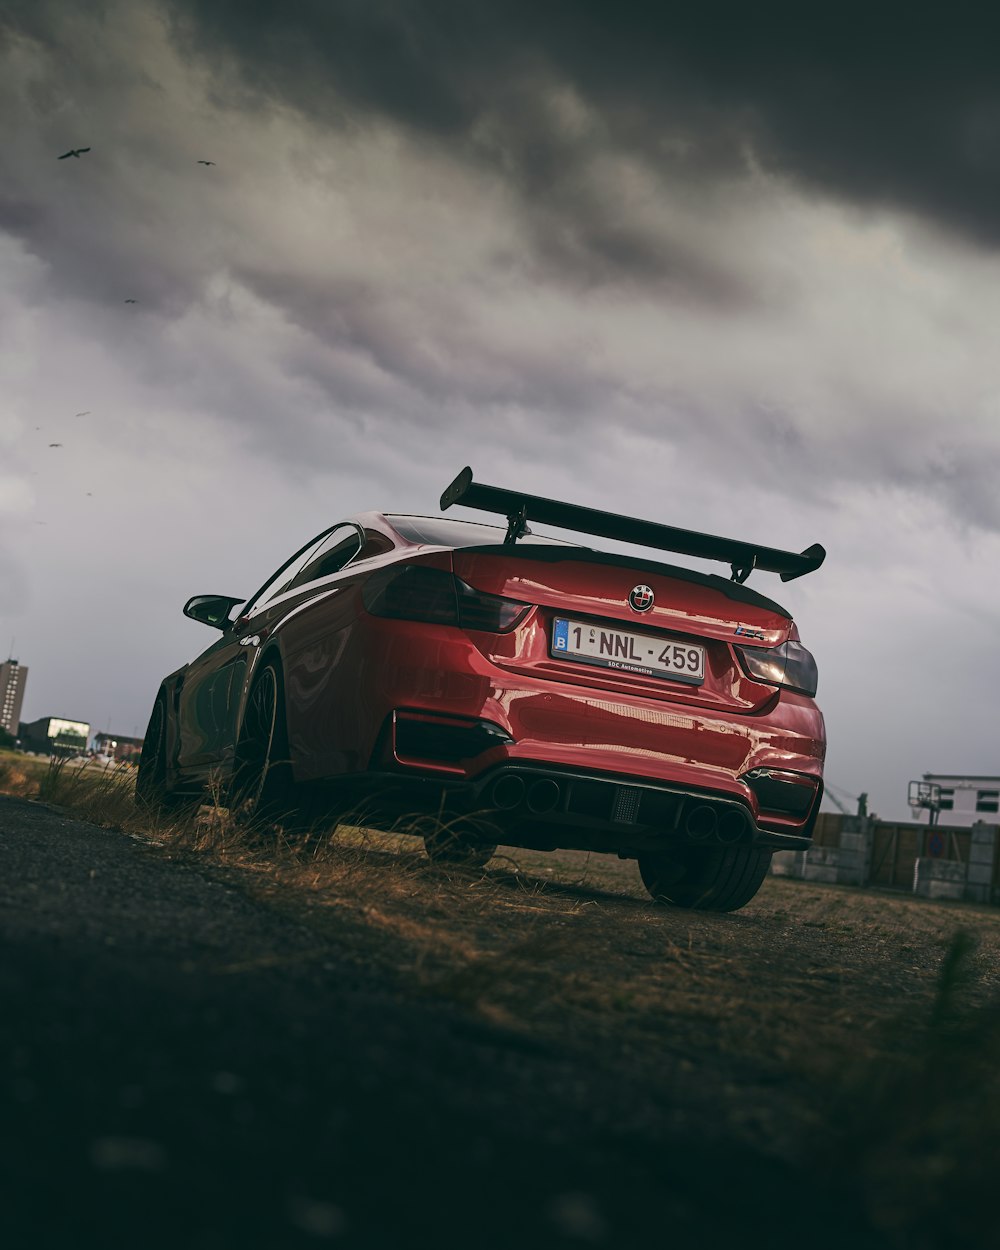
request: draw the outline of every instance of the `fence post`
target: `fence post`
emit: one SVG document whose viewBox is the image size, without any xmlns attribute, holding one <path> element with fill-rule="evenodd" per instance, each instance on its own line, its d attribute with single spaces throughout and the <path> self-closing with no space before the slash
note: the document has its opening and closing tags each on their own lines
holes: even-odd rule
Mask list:
<svg viewBox="0 0 1000 1250">
<path fill-rule="evenodd" d="M 869 881 L 871 872 L 874 820 L 866 816 L 856 816 L 845 819 L 840 838 L 839 881 L 859 885 L 866 885 Z"/>
</svg>

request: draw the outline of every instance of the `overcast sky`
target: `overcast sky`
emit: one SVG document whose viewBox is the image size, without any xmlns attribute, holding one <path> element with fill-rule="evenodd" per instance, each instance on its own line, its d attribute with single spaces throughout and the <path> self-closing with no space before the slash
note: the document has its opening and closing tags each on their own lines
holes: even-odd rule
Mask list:
<svg viewBox="0 0 1000 1250">
<path fill-rule="evenodd" d="M 995 691 L 1000 687 L 1000 88 L 992 39 L 969 23 L 922 20 L 912 6 L 880 19 L 799 6 L 799 22 L 764 21 L 755 7 L 692 6 L 681 18 L 645 3 L 250 0 L 111 0 L 86 4 L 0 0 L 0 645 L 30 667 L 23 719 L 57 714 L 128 734 L 143 731 L 158 680 L 212 641 L 179 611 L 191 593 L 250 594 L 301 541 L 356 509 L 435 512 L 440 491 L 466 462 L 487 482 L 796 550 L 821 541 L 830 553 L 820 572 L 787 585 L 760 573 L 749 584 L 787 604 L 817 659 L 830 743 L 827 776 L 843 797 L 868 791 L 882 816 L 904 816 L 906 781 L 926 771 L 1000 773 Z"/>
</svg>

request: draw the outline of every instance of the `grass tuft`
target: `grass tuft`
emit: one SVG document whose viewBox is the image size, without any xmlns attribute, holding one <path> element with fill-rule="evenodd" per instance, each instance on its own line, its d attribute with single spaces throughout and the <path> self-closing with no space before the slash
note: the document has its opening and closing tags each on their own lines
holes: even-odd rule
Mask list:
<svg viewBox="0 0 1000 1250">
<path fill-rule="evenodd" d="M 853 1183 L 876 1225 L 887 1233 L 894 1245 L 921 1250 L 944 1245 L 971 1250 L 991 1243 L 996 1225 L 993 1194 L 995 1164 L 1000 1155 L 1000 998 L 977 1001 L 976 936 L 959 929 L 947 943 L 931 1001 L 921 1009 L 905 1011 L 884 1025 L 878 1054 L 863 1054 L 845 1066 L 840 1082 L 832 1082 L 830 1112 L 834 1146 L 826 1163 Z"/>
</svg>

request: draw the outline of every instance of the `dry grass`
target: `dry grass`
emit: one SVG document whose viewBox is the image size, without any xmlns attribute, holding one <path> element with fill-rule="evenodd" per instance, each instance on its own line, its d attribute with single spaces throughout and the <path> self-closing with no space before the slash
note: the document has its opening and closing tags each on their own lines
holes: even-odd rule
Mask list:
<svg viewBox="0 0 1000 1250">
<path fill-rule="evenodd" d="M 722 1132 L 794 1161 L 807 1148 L 821 1174 L 849 1190 L 890 1243 L 910 1247 L 987 1245 L 993 1215 L 989 1185 L 1000 1137 L 1000 914 L 990 909 L 769 878 L 757 898 L 738 914 L 718 916 L 655 907 L 646 897 L 633 864 L 573 853 L 504 852 L 484 872 L 435 867 L 404 829 L 378 835 L 351 821 L 296 836 L 241 827 L 216 803 L 184 816 L 140 812 L 133 804 L 131 774 L 75 772 L 64 765 L 41 778 L 40 796 L 96 823 L 121 828 L 173 857 L 198 857 L 205 868 L 337 944 L 360 965 L 396 979 L 402 988 L 448 1001 L 531 1046 L 585 1053 L 597 1069 L 648 1081 L 651 1104 L 717 1125 Z M 0 789 L 30 790 L 31 781 L 0 759 Z"/>
<path fill-rule="evenodd" d="M 37 797 L 41 781 L 48 769 L 48 762 L 11 751 L 0 750 L 0 793 L 12 795 L 16 797 Z"/>
</svg>

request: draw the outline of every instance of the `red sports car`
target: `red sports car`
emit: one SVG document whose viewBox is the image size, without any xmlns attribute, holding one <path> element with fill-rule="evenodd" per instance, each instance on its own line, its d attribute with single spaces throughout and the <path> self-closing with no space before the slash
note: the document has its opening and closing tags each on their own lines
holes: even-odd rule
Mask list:
<svg viewBox="0 0 1000 1250">
<path fill-rule="evenodd" d="M 191 800 L 212 783 L 223 785 L 230 806 L 272 824 L 322 809 L 363 811 L 365 824 L 387 827 L 405 813 L 422 818 L 430 857 L 482 865 L 500 843 L 542 849 L 579 848 L 637 859 L 643 880 L 654 898 L 687 907 L 732 910 L 754 897 L 775 850 L 808 847 L 822 792 L 825 726 L 815 702 L 816 666 L 786 609 L 743 584 L 753 569 L 776 571 L 786 581 L 819 567 L 826 552 L 818 545 L 794 554 L 479 484 L 467 467 L 442 495 L 441 510 L 457 504 L 505 516 L 506 528 L 451 518 L 364 513 L 331 527 L 299 549 L 251 598 L 201 595 L 187 601 L 185 614 L 219 631 L 215 644 L 161 682 L 145 737 L 136 787 L 141 803 Z M 730 579 L 648 559 L 605 552 L 530 533 L 531 522 L 729 563 Z"/>
</svg>

